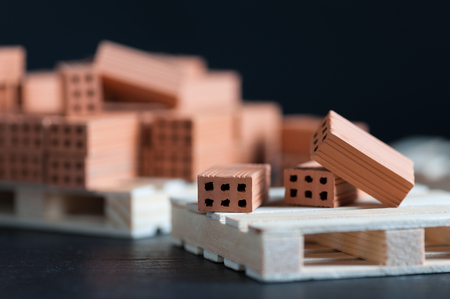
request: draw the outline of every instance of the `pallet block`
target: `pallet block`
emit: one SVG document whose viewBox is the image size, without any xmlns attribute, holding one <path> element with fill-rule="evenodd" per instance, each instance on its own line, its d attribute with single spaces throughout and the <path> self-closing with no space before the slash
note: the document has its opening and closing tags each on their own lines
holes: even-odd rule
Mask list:
<svg viewBox="0 0 450 299">
<path fill-rule="evenodd" d="M 311 206 L 336 207 L 351 203 L 358 198 L 358 190 L 353 186 L 324 168 L 316 162 L 312 161 L 300 164 L 297 167 L 284 170 L 284 185 L 286 189 L 284 201 L 288 204 Z"/>
<path fill-rule="evenodd" d="M 61 80 L 57 73 L 53 71 L 37 71 L 28 73 L 24 78 L 22 84 L 22 112 L 29 114 L 62 114 L 64 109 Z"/>
<path fill-rule="evenodd" d="M 82 190 L 52 187 L 40 184 L 0 184 L 0 226 L 8 226 L 29 229 L 42 230 L 120 238 L 138 239 L 152 236 L 159 232 L 166 233 L 170 231 L 170 206 L 169 195 L 178 193 L 189 187 L 184 181 L 143 178 L 139 178 L 131 180 L 118 182 L 112 186 L 99 190 Z"/>
<path fill-rule="evenodd" d="M 284 188 L 272 188 L 269 202 L 249 214 L 209 212 L 198 212 L 197 194 L 176 196 L 172 197 L 172 236 L 175 245 L 184 247 L 187 251 L 202 255 L 213 262 L 223 262 L 226 266 L 239 271 L 245 271 L 246 275 L 263 282 L 279 282 L 401 275 L 450 272 L 450 193 L 416 186 L 398 208 L 383 208 L 382 204 L 370 197 L 359 200 L 348 206 L 331 209 L 287 206 L 283 204 Z"/>
<path fill-rule="evenodd" d="M 331 111 L 319 126 L 311 140 L 311 151 L 312 159 L 351 184 L 372 196 L 387 206 L 394 207 L 399 205 L 414 185 L 414 175 L 413 162 L 403 155 L 350 122 L 335 112 Z"/>
<path fill-rule="evenodd" d="M 66 115 L 92 115 L 99 114 L 102 110 L 103 98 L 103 94 L 100 80 L 98 75 L 94 69 L 92 63 L 75 61 L 76 62 L 65 62 L 58 64 L 57 71 L 61 79 L 63 90 L 63 96 L 64 110 Z"/>
<path fill-rule="evenodd" d="M 270 164 L 234 164 L 232 165 L 216 165 L 198 175 L 198 210 L 204 212 L 221 212 L 250 213 L 262 204 L 268 199 L 268 193 L 270 186 Z"/>
<path fill-rule="evenodd" d="M 192 77 L 192 71 L 186 70 L 186 66 L 191 64 L 175 59 L 167 59 L 167 55 L 148 53 L 110 42 L 104 41 L 99 46 L 95 58 L 94 64 L 102 80 L 105 92 L 105 100 L 110 101 L 153 102 L 162 104 L 168 108 L 175 108 L 184 111 L 189 110 L 193 111 L 214 109 L 235 110 L 240 104 L 240 96 L 241 78 L 236 72 L 213 72 L 199 75 L 196 71 Z"/>
</svg>

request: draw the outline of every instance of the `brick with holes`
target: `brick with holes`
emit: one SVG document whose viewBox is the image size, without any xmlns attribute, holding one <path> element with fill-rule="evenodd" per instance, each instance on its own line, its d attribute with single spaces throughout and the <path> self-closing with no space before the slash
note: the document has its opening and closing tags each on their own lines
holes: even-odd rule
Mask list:
<svg viewBox="0 0 450 299">
<path fill-rule="evenodd" d="M 35 151 L 15 149 L 11 149 L 6 151 L 4 156 L 6 160 L 6 175 L 5 179 L 9 180 L 22 182 L 41 183 L 44 181 L 44 170 L 45 154 L 41 152 Z"/>
<path fill-rule="evenodd" d="M 198 210 L 204 212 L 221 212 L 248 213 L 253 211 L 268 199 L 268 191 L 270 187 L 270 173 L 271 169 L 269 164 L 232 164 L 230 165 L 217 165 L 203 172 L 198 175 Z"/>
<path fill-rule="evenodd" d="M 314 161 L 304 163 L 300 164 L 296 167 L 284 170 L 284 185 L 286 190 L 284 201 L 289 204 L 309 206 L 328 207 L 338 207 L 352 202 L 357 199 L 358 195 L 357 188 L 335 175 Z"/>
<path fill-rule="evenodd" d="M 414 185 L 414 175 L 413 162 L 409 159 L 389 146 L 353 124 L 335 112 L 331 110 L 318 127 L 311 140 L 311 158 L 343 179 L 375 198 L 387 206 L 398 207 Z"/>
<path fill-rule="evenodd" d="M 99 114 L 102 110 L 103 97 L 101 85 L 99 78 L 92 64 L 93 63 L 76 61 L 74 62 L 64 62 L 59 64 L 57 69 L 62 81 L 64 109 L 66 115 L 90 115 Z"/>
</svg>

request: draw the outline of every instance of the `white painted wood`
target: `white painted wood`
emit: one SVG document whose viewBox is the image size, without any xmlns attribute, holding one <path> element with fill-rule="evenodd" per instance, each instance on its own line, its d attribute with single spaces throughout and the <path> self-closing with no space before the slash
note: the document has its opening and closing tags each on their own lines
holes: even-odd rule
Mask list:
<svg viewBox="0 0 450 299">
<path fill-rule="evenodd" d="M 184 245 L 184 249 L 187 251 L 196 255 L 202 255 L 203 253 L 203 248 L 200 247 L 195 245 L 190 244 L 185 242 Z"/>
<path fill-rule="evenodd" d="M 244 265 L 233 262 L 227 259 L 224 259 L 224 265 L 229 268 L 230 268 L 236 271 L 245 271 L 245 267 Z"/>
<path fill-rule="evenodd" d="M 203 252 L 203 256 L 204 258 L 217 263 L 222 263 L 224 262 L 224 258 L 223 257 L 218 255 L 205 250 Z"/>
</svg>

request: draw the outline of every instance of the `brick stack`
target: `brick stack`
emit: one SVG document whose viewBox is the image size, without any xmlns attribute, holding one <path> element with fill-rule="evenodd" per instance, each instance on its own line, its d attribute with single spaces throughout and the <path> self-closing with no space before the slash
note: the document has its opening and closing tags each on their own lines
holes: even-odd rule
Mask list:
<svg viewBox="0 0 450 299">
<path fill-rule="evenodd" d="M 22 110 L 24 113 L 35 114 L 54 114 L 59 115 L 64 113 L 64 104 L 62 98 L 62 94 L 63 92 L 60 77 L 55 71 L 38 71 L 28 73 L 25 77 L 22 84 Z"/>
<path fill-rule="evenodd" d="M 26 54 L 25 49 L 19 46 L 12 46 L 10 47 L 0 47 L 0 112 L 17 112 L 19 109 L 19 87 L 25 71 L 25 60 Z"/>
<path fill-rule="evenodd" d="M 147 167 L 147 173 L 144 174 L 160 177 L 176 177 L 183 178 L 190 181 L 195 180 L 198 173 L 217 163 L 233 163 L 235 159 L 233 148 L 234 137 L 233 116 L 231 113 L 192 113 L 166 112 L 154 116 L 151 126 L 151 136 L 146 136 L 148 146 L 145 148 L 143 156 L 152 161 Z"/>
<path fill-rule="evenodd" d="M 95 116 L 75 116 L 60 118 L 52 122 L 49 128 L 46 146 L 49 155 L 46 164 L 46 183 L 60 186 L 84 188 L 97 188 L 117 180 L 136 177 L 138 144 L 138 116 L 134 113 L 112 113 Z"/>
</svg>

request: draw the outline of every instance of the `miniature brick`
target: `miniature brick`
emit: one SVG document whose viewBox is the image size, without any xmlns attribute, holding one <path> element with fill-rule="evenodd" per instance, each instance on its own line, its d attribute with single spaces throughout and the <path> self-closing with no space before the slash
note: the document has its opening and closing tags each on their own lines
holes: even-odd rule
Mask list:
<svg viewBox="0 0 450 299">
<path fill-rule="evenodd" d="M 26 53 L 24 48 L 20 46 L 9 46 L 7 47 L 0 47 L 0 112 L 18 112 L 19 108 L 19 88 L 25 69 L 25 61 Z"/>
<path fill-rule="evenodd" d="M 58 74 L 52 71 L 40 71 L 38 72 L 32 72 L 26 75 L 22 84 L 22 111 L 26 113 L 47 114 L 62 114 L 64 109 L 62 94 L 62 83 Z"/>
<path fill-rule="evenodd" d="M 159 54 L 162 58 L 166 59 L 171 62 L 179 65 L 183 70 L 186 76 L 191 76 L 193 77 L 203 75 L 207 73 L 208 69 L 206 60 L 202 56 L 186 55 L 177 55 Z"/>
<path fill-rule="evenodd" d="M 198 175 L 198 210 L 204 212 L 223 212 L 248 213 L 253 211 L 268 199 L 268 191 L 270 187 L 270 165 L 266 164 L 236 164 L 232 165 L 217 165 L 203 172 Z"/>
<path fill-rule="evenodd" d="M 338 207 L 352 202 L 357 199 L 358 191 L 355 187 L 327 170 L 316 162 L 312 161 L 298 165 L 297 167 L 284 170 L 284 176 L 285 196 L 284 201 L 289 204 L 310 206 L 327 207 Z"/>
<path fill-rule="evenodd" d="M 44 179 L 44 168 L 45 155 L 42 153 L 37 151 L 23 150 L 13 149 L 6 152 L 5 155 L 7 165 L 6 166 L 6 179 L 14 181 L 27 182 L 38 183 L 42 183 Z"/>
<path fill-rule="evenodd" d="M 322 122 L 311 140 L 311 151 L 312 159 L 351 184 L 372 196 L 387 206 L 398 207 L 402 201 L 414 185 L 414 173 L 412 161 L 389 146 L 353 124 L 335 112 L 331 111 Z"/>
<path fill-rule="evenodd" d="M 62 79 L 63 87 L 64 110 L 66 115 L 90 115 L 99 114 L 102 110 L 103 97 L 101 84 L 98 76 L 91 63 L 79 62 L 66 62 L 58 64 L 58 72 Z"/>
<path fill-rule="evenodd" d="M 95 66 L 102 80 L 104 88 L 106 101 L 154 102 L 163 104 L 168 108 L 175 108 L 184 111 L 188 110 L 193 111 L 215 109 L 235 110 L 240 104 L 240 96 L 241 78 L 236 72 L 213 72 L 202 75 L 196 73 L 193 77 L 186 69 L 186 62 L 177 62 L 173 59 L 167 59 L 159 54 L 148 53 L 110 42 L 105 41 L 99 44 L 95 59 Z"/>
<path fill-rule="evenodd" d="M 33 116 L 22 114 L 7 114 L 0 117 L 0 147 L 9 150 L 28 150 L 42 153 L 44 150 L 44 143 L 45 143 L 49 119 L 48 117 Z"/>
</svg>

